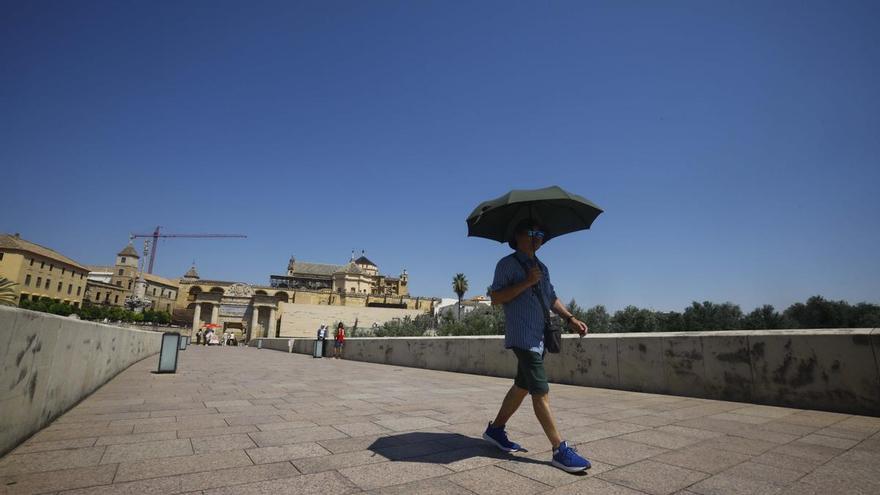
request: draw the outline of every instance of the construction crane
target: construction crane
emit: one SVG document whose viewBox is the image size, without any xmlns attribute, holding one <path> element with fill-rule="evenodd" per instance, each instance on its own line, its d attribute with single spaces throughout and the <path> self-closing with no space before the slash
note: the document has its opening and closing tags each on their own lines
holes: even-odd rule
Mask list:
<svg viewBox="0 0 880 495">
<path fill-rule="evenodd" d="M 159 238 L 246 238 L 246 235 L 236 234 L 170 234 L 160 233 L 161 226 L 157 226 L 152 234 L 130 234 L 130 241 L 139 238 L 152 238 L 150 249 L 144 249 L 149 251 L 149 261 L 147 273 L 152 274 L 158 245 Z M 148 255 L 145 251 L 144 255 Z"/>
</svg>

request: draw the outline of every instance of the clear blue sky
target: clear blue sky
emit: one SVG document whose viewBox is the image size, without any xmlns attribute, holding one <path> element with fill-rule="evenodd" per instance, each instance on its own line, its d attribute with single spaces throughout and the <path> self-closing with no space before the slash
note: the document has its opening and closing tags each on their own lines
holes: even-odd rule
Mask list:
<svg viewBox="0 0 880 495">
<path fill-rule="evenodd" d="M 108 264 L 134 231 L 245 233 L 248 240 L 172 240 L 161 243 L 156 272 L 171 277 L 182 275 L 194 258 L 202 277 L 267 284 L 269 274 L 283 272 L 290 254 L 306 262 L 342 263 L 362 248 L 385 274 L 408 268 L 414 295 L 451 296 L 451 277 L 462 271 L 470 280 L 469 296 L 484 292 L 507 245 L 466 236 L 465 218 L 476 204 L 512 189 L 559 185 L 589 198 L 607 210 L 590 230 L 554 240 L 541 252 L 562 299 L 617 310 L 628 304 L 679 312 L 693 300 L 732 301 L 747 311 L 766 302 L 780 309 L 815 294 L 855 302 L 880 302 L 880 2 L 579 2 L 420 2 L 2 1 L 0 7 L 0 231 L 16 232 L 87 264 Z"/>
</svg>

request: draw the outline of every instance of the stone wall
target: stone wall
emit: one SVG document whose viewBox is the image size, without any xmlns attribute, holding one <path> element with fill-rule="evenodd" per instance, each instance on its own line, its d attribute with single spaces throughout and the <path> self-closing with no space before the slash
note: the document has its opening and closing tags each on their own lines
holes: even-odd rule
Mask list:
<svg viewBox="0 0 880 495">
<path fill-rule="evenodd" d="M 342 321 L 349 332 L 356 319 L 360 329 L 370 328 L 375 323 L 380 325 L 395 318 L 403 318 L 407 316 L 413 318 L 426 313 L 422 310 L 368 307 L 362 306 L 357 307 L 347 306 L 308 304 L 294 303 L 279 303 L 280 321 L 280 337 L 310 338 L 315 336 L 320 324 L 327 324 L 334 333 L 337 322 Z"/>
<path fill-rule="evenodd" d="M 128 366 L 159 351 L 161 333 L 127 329 L 25 310 L 0 306 L 0 456 L 63 413 Z"/>
<path fill-rule="evenodd" d="M 880 416 L 880 329 L 746 331 L 588 335 L 583 338 L 564 336 L 563 353 L 547 356 L 546 365 L 549 381 L 558 383 L 687 396 Z M 516 364 L 512 353 L 504 349 L 502 337 L 347 338 L 344 358 L 379 363 L 513 378 Z M 293 352 L 312 354 L 313 339 L 296 339 Z M 283 349 L 287 351 L 287 339 L 283 339 Z"/>
<path fill-rule="evenodd" d="M 248 342 L 248 346 L 257 348 L 282 351 L 285 352 L 289 352 L 289 342 L 293 339 L 295 344 L 297 341 L 292 338 L 257 338 L 259 339 L 254 339 Z M 307 342 L 303 338 L 300 342 Z"/>
</svg>

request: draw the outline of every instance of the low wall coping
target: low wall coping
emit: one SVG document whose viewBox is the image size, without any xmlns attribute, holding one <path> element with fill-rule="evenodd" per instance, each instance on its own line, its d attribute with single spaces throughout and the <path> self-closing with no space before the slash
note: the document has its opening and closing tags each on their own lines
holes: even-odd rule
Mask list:
<svg viewBox="0 0 880 495">
<path fill-rule="evenodd" d="M 880 328 L 854 328 L 852 329 L 792 329 L 770 330 L 731 330 L 709 331 L 657 332 L 598 333 L 589 333 L 583 337 L 576 334 L 563 334 L 562 339 L 636 338 L 654 337 L 658 338 L 679 337 L 743 336 L 800 336 L 823 335 L 865 335 L 880 334 Z M 359 337 L 350 337 L 346 336 L 346 340 L 357 340 L 361 339 L 384 340 L 416 339 L 423 340 L 484 339 L 503 339 L 504 335 L 494 334 L 489 335 L 435 336 L 412 336 L 378 337 L 371 336 Z M 317 337 L 277 337 L 275 338 L 259 338 L 263 340 L 279 340 L 298 339 L 315 340 Z M 333 340 L 333 336 L 329 336 L 326 340 Z"/>
</svg>

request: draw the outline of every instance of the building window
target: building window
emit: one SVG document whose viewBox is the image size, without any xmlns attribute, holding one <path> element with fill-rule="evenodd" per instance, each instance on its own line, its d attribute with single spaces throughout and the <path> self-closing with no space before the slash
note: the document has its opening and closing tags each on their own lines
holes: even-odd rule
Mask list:
<svg viewBox="0 0 880 495">
<path fill-rule="evenodd" d="M 100 301 L 101 294 L 102 293 L 98 292 L 97 291 L 95 299 L 96 301 Z"/>
<path fill-rule="evenodd" d="M 26 274 L 25 284 L 26 286 L 30 286 L 31 280 L 31 276 L 29 273 L 27 276 Z"/>
<path fill-rule="evenodd" d="M 45 286 L 43 287 L 47 290 L 48 290 L 50 286 L 51 280 L 47 278 L 45 281 Z"/>
<path fill-rule="evenodd" d="M 69 284 L 67 292 L 68 295 L 72 294 L 73 285 L 71 284 Z"/>
<path fill-rule="evenodd" d="M 34 260 L 35 259 L 31 258 L 29 260 L 29 266 L 33 266 L 34 264 Z"/>
<path fill-rule="evenodd" d="M 45 267 L 45 262 L 41 262 L 41 264 L 40 269 L 44 269 Z"/>
<path fill-rule="evenodd" d="M 62 267 L 61 272 L 62 275 L 64 275 L 66 270 L 64 267 Z"/>
<path fill-rule="evenodd" d="M 116 284 L 119 287 L 123 286 L 122 285 L 122 281 L 117 281 Z"/>
<path fill-rule="evenodd" d="M 121 275 L 119 276 L 123 275 L 124 271 L 123 269 L 119 269 L 118 271 L 118 275 Z"/>
<path fill-rule="evenodd" d="M 166 304 L 166 312 L 170 312 L 170 304 Z"/>
<path fill-rule="evenodd" d="M 80 296 L 81 292 L 81 287 L 79 286 L 78 285 L 76 295 L 79 296 Z"/>
<path fill-rule="evenodd" d="M 54 267 L 53 263 L 52 265 L 51 263 L 49 269 L 50 272 L 53 271 Z"/>
<path fill-rule="evenodd" d="M 124 264 L 126 263 L 126 257 L 121 257 L 121 263 Z"/>
<path fill-rule="evenodd" d="M 130 280 L 128 283 L 128 290 L 131 290 L 132 283 Z"/>
<path fill-rule="evenodd" d="M 0 261 L 2 261 L 4 256 L 4 253 L 0 252 Z"/>
<path fill-rule="evenodd" d="M 37 277 L 36 287 L 38 288 L 41 287 L 42 283 L 42 279 L 41 277 Z"/>
<path fill-rule="evenodd" d="M 119 296 L 117 295 L 115 295 L 114 300 L 114 304 L 117 304 L 119 299 Z"/>
<path fill-rule="evenodd" d="M 153 288 L 152 291 L 152 295 L 155 296 L 156 294 L 156 288 Z"/>
<path fill-rule="evenodd" d="M 57 292 L 61 292 L 63 287 L 63 281 L 59 281 L 57 287 Z"/>
</svg>

